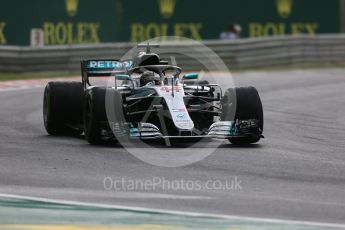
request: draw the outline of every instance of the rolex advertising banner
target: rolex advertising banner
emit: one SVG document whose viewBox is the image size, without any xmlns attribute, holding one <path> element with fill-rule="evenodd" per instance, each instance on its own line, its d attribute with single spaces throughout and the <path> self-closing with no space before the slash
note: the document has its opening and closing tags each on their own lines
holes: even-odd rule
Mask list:
<svg viewBox="0 0 345 230">
<path fill-rule="evenodd" d="M 138 42 L 159 36 L 183 36 L 198 40 L 207 39 L 218 39 L 221 33 L 234 23 L 241 27 L 241 37 L 257 37 L 290 34 L 307 34 L 312 35 L 320 33 L 340 33 L 340 0 L 220 0 L 211 1 L 189 0 L 91 0 L 2 0 L 0 11 L 0 45 L 27 45 L 34 44 L 29 40 L 42 38 L 43 45 L 88 44 L 123 41 Z"/>
</svg>

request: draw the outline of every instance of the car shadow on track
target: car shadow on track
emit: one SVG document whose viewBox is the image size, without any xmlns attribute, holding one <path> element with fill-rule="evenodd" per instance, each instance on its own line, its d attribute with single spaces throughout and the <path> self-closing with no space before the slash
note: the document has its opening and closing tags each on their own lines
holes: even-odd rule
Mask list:
<svg viewBox="0 0 345 230">
<path fill-rule="evenodd" d="M 225 149 L 223 148 L 238 149 L 256 149 L 261 148 L 264 146 L 258 143 L 253 144 L 237 145 L 225 142 L 223 143 L 209 146 L 204 143 L 206 142 L 189 142 L 179 143 L 173 142 L 170 146 L 165 143 L 167 142 L 155 140 L 145 141 L 146 142 L 139 141 L 135 142 L 134 140 L 131 145 L 135 147 L 146 148 L 174 148 L 178 149 L 183 148 L 218 148 Z M 85 141 L 85 146 L 92 146 L 102 148 L 125 148 L 123 145 L 112 140 L 105 140 L 100 143 L 96 145 L 89 144 L 85 139 L 84 135 L 64 136 L 63 135 L 59 136 L 42 135 L 42 137 L 53 140 L 53 139 L 58 140 L 80 140 Z M 209 141 L 212 142 L 212 140 Z"/>
<path fill-rule="evenodd" d="M 223 144 L 217 147 L 220 148 L 226 148 L 239 149 L 243 148 L 244 149 L 249 148 L 256 149 L 261 148 L 264 146 L 258 143 L 252 144 L 244 144 L 240 145 L 236 144 L 232 144 L 228 143 L 230 144 Z"/>
</svg>

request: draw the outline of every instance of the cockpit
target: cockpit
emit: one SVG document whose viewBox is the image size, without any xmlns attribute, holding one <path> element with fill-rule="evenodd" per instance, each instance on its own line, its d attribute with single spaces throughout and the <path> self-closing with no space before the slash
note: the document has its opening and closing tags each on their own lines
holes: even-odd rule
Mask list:
<svg viewBox="0 0 345 230">
<path fill-rule="evenodd" d="M 174 84 L 174 85 L 178 84 L 179 80 L 179 74 L 181 73 L 181 69 L 179 67 L 170 65 L 153 65 L 151 66 L 144 66 L 136 67 L 130 70 L 129 71 L 128 73 L 132 82 L 132 87 L 137 88 L 147 86 L 157 86 L 170 85 Z M 129 82 L 123 82 L 123 84 L 127 84 L 127 86 Z"/>
</svg>

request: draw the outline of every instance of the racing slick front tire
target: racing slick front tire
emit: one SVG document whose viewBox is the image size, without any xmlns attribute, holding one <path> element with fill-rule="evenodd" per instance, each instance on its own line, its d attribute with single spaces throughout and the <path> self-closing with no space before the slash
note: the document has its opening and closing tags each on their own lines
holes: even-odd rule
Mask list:
<svg viewBox="0 0 345 230">
<path fill-rule="evenodd" d="M 105 141 L 102 134 L 102 130 L 108 131 L 112 131 L 109 122 L 113 122 L 114 118 L 110 113 L 110 120 L 108 119 L 106 107 L 106 96 L 110 96 L 114 98 L 113 104 L 114 106 L 115 116 L 118 117 L 117 113 L 120 113 L 120 107 L 123 114 L 122 105 L 122 97 L 120 93 L 116 90 L 111 89 L 103 87 L 94 87 L 87 91 L 85 96 L 84 109 L 84 127 L 85 137 L 87 141 L 91 144 L 96 145 L 101 144 Z M 118 142 L 117 138 L 114 134 L 113 140 L 116 144 Z"/>
<path fill-rule="evenodd" d="M 121 93 L 117 90 L 110 90 L 108 89 L 106 97 L 107 97 L 107 103 L 111 103 L 111 106 L 107 107 L 107 111 L 106 109 L 107 114 L 108 122 L 111 127 L 110 128 L 113 134 L 115 142 L 117 142 L 123 145 L 123 144 L 128 143 L 130 134 L 130 132 L 128 124 L 126 124 L 126 120 L 129 121 L 125 116 L 124 99 Z"/>
<path fill-rule="evenodd" d="M 223 105 L 223 111 L 221 119 L 224 120 L 248 120 L 253 119 L 258 120 L 258 124 L 260 131 L 258 134 L 246 137 L 238 137 L 230 138 L 229 141 L 233 144 L 242 145 L 255 143 L 260 140 L 263 129 L 264 120 L 262 104 L 259 94 L 255 87 L 241 87 L 237 88 L 231 88 L 226 91 L 224 95 L 225 102 Z"/>
<path fill-rule="evenodd" d="M 106 89 L 102 87 L 95 87 L 85 92 L 84 108 L 83 119 L 84 123 L 84 127 L 85 139 L 91 144 L 97 145 L 102 143 L 102 137 L 101 133 L 102 129 L 102 122 L 107 121 L 105 107 L 105 97 Z"/>
<path fill-rule="evenodd" d="M 44 125 L 47 132 L 51 135 L 79 135 L 83 132 L 80 126 L 82 122 L 82 115 L 83 93 L 83 85 L 79 82 L 49 82 L 46 86 L 44 91 L 43 106 L 43 115 Z"/>
</svg>

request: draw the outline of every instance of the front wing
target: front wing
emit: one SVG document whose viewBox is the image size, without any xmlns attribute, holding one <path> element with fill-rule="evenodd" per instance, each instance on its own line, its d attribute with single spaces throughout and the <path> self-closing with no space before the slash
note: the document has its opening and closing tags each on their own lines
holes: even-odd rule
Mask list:
<svg viewBox="0 0 345 230">
<path fill-rule="evenodd" d="M 260 128 L 259 121 L 254 119 L 249 120 L 224 121 L 216 122 L 211 125 L 207 133 L 201 135 L 197 132 L 191 131 L 180 131 L 179 135 L 175 136 L 164 135 L 159 129 L 158 127 L 150 123 L 140 123 L 135 126 L 130 125 L 129 132 L 129 138 L 132 139 L 174 139 L 178 140 L 193 139 L 215 138 L 220 139 L 241 138 L 246 137 L 263 137 L 262 132 Z"/>
</svg>

